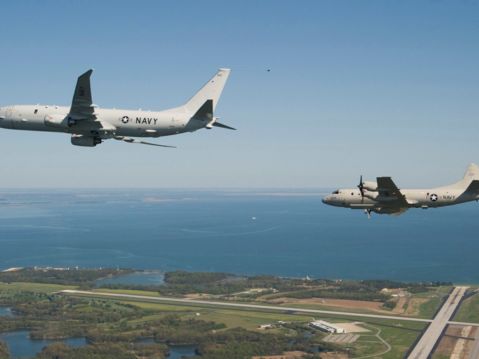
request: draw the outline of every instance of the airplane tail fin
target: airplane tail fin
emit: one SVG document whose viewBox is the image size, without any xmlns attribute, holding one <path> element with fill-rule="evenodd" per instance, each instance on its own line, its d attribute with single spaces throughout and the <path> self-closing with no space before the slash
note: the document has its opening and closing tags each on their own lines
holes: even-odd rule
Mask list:
<svg viewBox="0 0 479 359">
<path fill-rule="evenodd" d="M 209 100 L 212 100 L 212 110 L 214 111 L 230 73 L 230 69 L 221 68 L 194 96 L 183 106 L 191 113 L 194 114 Z"/>
<path fill-rule="evenodd" d="M 468 167 L 464 175 L 463 180 L 464 181 L 469 183 L 473 181 L 474 180 L 479 180 L 479 166 L 473 163 L 471 163 Z"/>
<path fill-rule="evenodd" d="M 479 183 L 479 166 L 473 163 L 471 163 L 466 170 L 463 179 L 459 180 L 455 185 L 456 187 L 465 189 L 465 191 L 473 190 L 475 191 Z"/>
<path fill-rule="evenodd" d="M 202 121 L 206 121 L 206 129 L 210 129 L 213 127 L 218 127 L 233 130 L 237 130 L 234 128 L 226 125 L 222 123 L 218 122 L 218 118 L 213 117 L 213 99 L 208 99 L 197 111 L 192 118 Z"/>
</svg>

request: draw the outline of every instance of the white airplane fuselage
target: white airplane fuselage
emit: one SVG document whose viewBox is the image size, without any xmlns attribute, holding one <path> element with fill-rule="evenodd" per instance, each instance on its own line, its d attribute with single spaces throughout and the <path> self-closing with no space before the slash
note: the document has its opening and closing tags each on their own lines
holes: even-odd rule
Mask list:
<svg viewBox="0 0 479 359">
<path fill-rule="evenodd" d="M 323 198 L 323 203 L 333 206 L 355 209 L 364 209 L 368 214 L 372 212 L 388 214 L 400 214 L 410 208 L 424 208 L 422 209 L 441 207 L 479 200 L 479 167 L 474 164 L 470 164 L 463 178 L 454 184 L 427 189 L 400 189 L 395 185 L 390 177 L 377 177 L 377 181 L 373 182 L 363 182 L 361 177 L 360 184 L 357 188 L 339 189 L 328 195 Z"/>
<path fill-rule="evenodd" d="M 402 189 L 401 192 L 406 198 L 409 208 L 420 208 L 439 207 L 463 203 L 471 201 L 478 200 L 479 196 L 471 193 L 464 193 L 464 189 L 445 187 L 439 187 L 431 189 Z M 376 192 L 372 191 L 365 191 L 364 198 L 362 198 L 359 189 L 355 188 L 349 189 L 341 189 L 337 191 L 338 193 L 328 195 L 323 200 L 324 203 L 335 206 L 359 209 L 369 209 L 373 207 L 380 207 L 387 203 L 388 198 L 380 195 Z"/>
<path fill-rule="evenodd" d="M 173 147 L 134 139 L 138 138 L 168 136 L 186 132 L 192 132 L 202 128 L 220 127 L 235 130 L 233 128 L 218 122 L 213 113 L 218 102 L 231 70 L 222 68 L 218 71 L 197 93 L 181 106 L 159 111 L 126 110 L 122 109 L 103 109 L 93 104 L 90 79 L 93 70 L 89 70 L 78 77 L 71 106 L 31 105 L 19 105 L 0 107 L 0 127 L 8 129 L 34 131 L 61 132 L 71 134 L 71 143 L 78 146 L 93 147 L 108 139 L 120 140 L 129 143 L 138 143 L 166 147 Z"/>
<path fill-rule="evenodd" d="M 118 136 L 141 137 L 157 137 L 195 131 L 204 127 L 208 124 L 198 119 L 190 118 L 191 114 L 180 107 L 158 112 L 151 111 L 110 109 L 95 108 L 95 112 L 98 119 L 104 124 L 108 124 L 115 128 L 114 134 Z M 74 126 L 69 126 L 68 121 L 69 107 L 44 105 L 17 105 L 0 108 L 0 127 L 8 129 L 35 131 L 60 132 L 91 135 L 91 123 L 86 123 L 82 129 L 82 122 L 78 121 Z M 109 138 L 109 134 L 100 135 L 101 138 Z"/>
</svg>

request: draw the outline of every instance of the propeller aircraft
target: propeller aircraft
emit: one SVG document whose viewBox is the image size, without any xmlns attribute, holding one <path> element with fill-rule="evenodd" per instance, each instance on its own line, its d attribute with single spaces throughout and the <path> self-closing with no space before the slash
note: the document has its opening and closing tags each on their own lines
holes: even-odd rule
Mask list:
<svg viewBox="0 0 479 359">
<path fill-rule="evenodd" d="M 334 206 L 355 209 L 363 209 L 370 219 L 371 212 L 382 214 L 400 215 L 410 208 L 419 208 L 426 209 L 454 205 L 466 202 L 479 200 L 479 167 L 474 164 L 470 164 L 463 178 L 454 184 L 430 189 L 399 189 L 390 177 L 377 177 L 375 181 L 364 181 L 361 175 L 357 188 L 336 190 L 329 195 L 323 198 L 323 203 Z"/>
</svg>

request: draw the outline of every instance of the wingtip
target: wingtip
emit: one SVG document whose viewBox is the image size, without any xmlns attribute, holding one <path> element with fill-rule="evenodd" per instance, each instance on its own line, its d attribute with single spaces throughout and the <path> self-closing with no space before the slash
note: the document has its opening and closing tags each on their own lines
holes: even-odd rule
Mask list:
<svg viewBox="0 0 479 359">
<path fill-rule="evenodd" d="M 92 76 L 91 75 L 94 70 L 94 68 L 93 70 L 92 68 L 88 70 L 78 77 L 88 76 Z"/>
</svg>

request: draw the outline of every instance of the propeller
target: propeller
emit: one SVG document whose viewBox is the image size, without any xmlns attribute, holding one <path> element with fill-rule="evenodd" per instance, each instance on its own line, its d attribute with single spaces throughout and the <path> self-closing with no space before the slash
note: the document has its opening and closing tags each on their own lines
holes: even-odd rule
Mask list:
<svg viewBox="0 0 479 359">
<path fill-rule="evenodd" d="M 360 192 L 362 199 L 363 201 L 364 197 L 364 188 L 363 177 L 361 174 L 360 179 L 360 181 L 358 186 L 357 186 Z"/>
<path fill-rule="evenodd" d="M 172 148 L 176 148 L 175 146 L 163 145 L 149 142 L 143 141 L 138 140 L 130 137 L 120 136 L 115 136 L 114 139 L 121 141 L 123 141 L 127 143 L 131 143 L 148 145 L 161 147 Z"/>
</svg>

